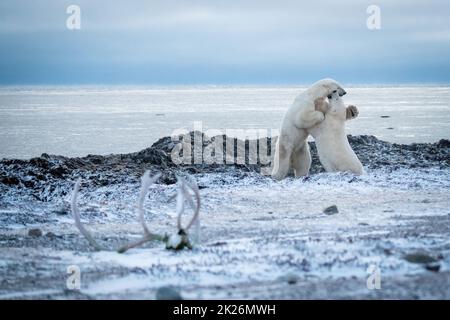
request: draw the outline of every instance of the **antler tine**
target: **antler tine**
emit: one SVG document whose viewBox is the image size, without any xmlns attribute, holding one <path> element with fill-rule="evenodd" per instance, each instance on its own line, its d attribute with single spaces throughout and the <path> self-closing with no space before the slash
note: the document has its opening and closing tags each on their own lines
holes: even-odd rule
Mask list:
<svg viewBox="0 0 450 320">
<path fill-rule="evenodd" d="M 147 193 L 150 186 L 158 180 L 161 175 L 160 173 L 155 174 L 154 176 L 150 178 L 149 172 L 147 169 L 141 179 L 141 186 L 140 193 L 138 201 L 137 210 L 139 215 L 139 219 L 144 231 L 144 235 L 143 238 L 137 241 L 123 246 L 117 250 L 119 253 L 123 253 L 128 250 L 139 246 L 149 241 L 154 240 L 164 240 L 165 237 L 150 232 L 145 221 L 144 212 L 144 204 Z"/>
<path fill-rule="evenodd" d="M 139 220 L 143 228 L 145 236 L 151 234 L 149 230 L 145 221 L 144 212 L 144 207 L 143 207 L 148 190 L 150 186 L 151 185 L 158 180 L 161 175 L 160 173 L 155 174 L 154 176 L 150 178 L 149 173 L 148 169 L 144 174 L 141 179 L 141 186 L 137 209 L 138 211 L 139 216 Z"/>
<path fill-rule="evenodd" d="M 194 207 L 192 199 L 189 197 L 190 202 L 192 207 L 194 211 L 194 214 L 191 220 L 186 227 L 186 231 L 197 221 L 199 217 L 200 207 L 200 195 L 198 187 L 196 183 L 194 182 L 186 182 L 188 188 L 192 190 L 194 192 L 194 196 L 196 201 L 195 209 Z M 186 192 L 188 193 L 187 189 Z"/>
<path fill-rule="evenodd" d="M 130 249 L 137 247 L 144 244 L 145 243 L 154 240 L 165 241 L 166 238 L 167 237 L 159 235 L 150 233 L 145 235 L 144 236 L 144 237 L 139 240 L 135 242 L 124 245 L 117 250 L 118 253 L 123 253 Z"/>
<path fill-rule="evenodd" d="M 77 198 L 81 183 L 81 178 L 79 178 L 76 182 L 74 188 L 71 201 L 71 208 L 75 223 L 76 226 L 82 235 L 86 238 L 90 245 L 91 245 L 98 251 L 103 250 L 103 249 L 94 239 L 90 234 L 84 227 L 81 222 L 80 215 L 77 205 Z"/>
<path fill-rule="evenodd" d="M 184 211 L 185 206 L 184 205 L 185 196 L 183 192 L 184 183 L 184 179 L 180 177 L 177 177 L 178 183 L 178 187 L 176 199 L 177 199 L 176 207 L 177 215 L 177 228 L 178 230 L 182 230 L 181 216 Z"/>
<path fill-rule="evenodd" d="M 182 230 L 187 231 L 198 218 L 199 214 L 200 204 L 200 197 L 198 188 L 195 183 L 191 183 L 187 181 L 182 177 L 178 177 L 179 185 L 177 196 L 177 226 L 178 230 Z M 181 216 L 184 211 L 184 200 L 186 199 L 193 210 L 194 214 L 192 218 L 185 228 L 182 227 L 181 220 Z M 196 199 L 196 205 L 192 199 L 192 195 L 190 194 L 188 189 L 192 190 Z"/>
</svg>

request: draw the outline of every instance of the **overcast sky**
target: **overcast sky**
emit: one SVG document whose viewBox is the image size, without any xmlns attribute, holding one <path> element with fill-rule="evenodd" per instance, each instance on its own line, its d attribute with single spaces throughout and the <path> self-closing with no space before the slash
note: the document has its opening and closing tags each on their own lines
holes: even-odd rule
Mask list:
<svg viewBox="0 0 450 320">
<path fill-rule="evenodd" d="M 7 84 L 269 84 L 297 84 L 308 83 L 324 77 L 332 77 L 346 83 L 450 83 L 450 1 L 367 1 L 361 0 L 339 1 L 323 1 L 315 0 L 310 2 L 281 0 L 193 0 L 131 0 L 118 2 L 94 0 L 65 1 L 61 0 L 0 0 L 0 83 Z M 71 3 L 81 7 L 81 30 L 66 29 L 67 8 Z M 369 30 L 366 26 L 367 6 L 377 4 L 381 10 L 381 30 Z"/>
</svg>

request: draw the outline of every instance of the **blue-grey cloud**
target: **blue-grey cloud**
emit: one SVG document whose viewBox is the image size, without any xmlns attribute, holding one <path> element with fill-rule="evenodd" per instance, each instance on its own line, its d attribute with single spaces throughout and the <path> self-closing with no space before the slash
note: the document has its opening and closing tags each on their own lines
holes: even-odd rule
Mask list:
<svg viewBox="0 0 450 320">
<path fill-rule="evenodd" d="M 348 1 L 344 3 L 335 1 L 316 1 L 306 4 L 301 1 L 213 0 L 129 1 L 113 4 L 109 1 L 55 1 L 47 0 L 29 1 L 5 0 L 0 3 L 0 82 L 5 83 L 296 83 L 309 82 L 324 76 L 331 76 L 346 82 L 450 82 L 450 1 Z M 66 7 L 74 3 L 81 7 L 81 31 L 66 30 Z M 368 30 L 366 26 L 366 9 L 371 3 L 381 7 L 381 30 Z"/>
</svg>

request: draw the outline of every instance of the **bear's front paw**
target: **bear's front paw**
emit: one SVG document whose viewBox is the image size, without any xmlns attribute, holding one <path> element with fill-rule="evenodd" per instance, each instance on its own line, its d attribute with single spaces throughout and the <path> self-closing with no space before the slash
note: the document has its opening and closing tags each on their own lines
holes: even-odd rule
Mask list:
<svg viewBox="0 0 450 320">
<path fill-rule="evenodd" d="M 357 107 L 353 105 L 349 105 L 346 109 L 346 118 L 347 120 L 356 118 L 359 114 L 358 108 Z"/>
</svg>

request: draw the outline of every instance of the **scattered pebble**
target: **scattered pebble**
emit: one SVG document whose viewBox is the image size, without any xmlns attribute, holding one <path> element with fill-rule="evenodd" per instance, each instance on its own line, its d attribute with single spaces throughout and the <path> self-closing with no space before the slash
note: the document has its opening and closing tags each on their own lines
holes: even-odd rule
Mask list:
<svg viewBox="0 0 450 320">
<path fill-rule="evenodd" d="M 330 206 L 324 209 L 323 212 L 324 213 L 328 215 L 332 215 L 338 213 L 339 213 L 338 209 L 336 205 L 331 205 L 333 206 Z"/>
<path fill-rule="evenodd" d="M 286 282 L 291 285 L 296 284 L 299 280 L 300 279 L 298 275 L 291 273 L 287 273 L 289 274 L 283 275 L 277 278 L 279 281 Z"/>
<path fill-rule="evenodd" d="M 431 203 L 431 200 L 427 199 L 425 199 L 421 201 L 423 202 L 421 203 Z"/>
<path fill-rule="evenodd" d="M 183 300 L 181 295 L 177 290 L 172 287 L 167 286 L 163 286 L 158 289 L 156 293 L 156 300 Z"/>
<path fill-rule="evenodd" d="M 227 244 L 227 242 L 219 241 L 217 242 L 216 242 L 210 245 L 213 246 L 222 246 Z"/>
<path fill-rule="evenodd" d="M 55 213 L 57 215 L 67 215 L 69 211 L 68 209 L 64 207 L 59 207 L 61 208 L 58 208 L 54 210 L 53 209 L 53 213 Z"/>
<path fill-rule="evenodd" d="M 42 230 L 38 228 L 33 228 L 35 229 L 31 229 L 28 231 L 28 235 L 34 237 L 41 237 L 43 234 Z"/>
<path fill-rule="evenodd" d="M 391 127 L 386 128 L 389 130 L 393 130 L 395 128 Z"/>
<path fill-rule="evenodd" d="M 379 117 L 383 118 L 390 118 L 390 116 L 386 115 L 383 115 Z"/>
<path fill-rule="evenodd" d="M 55 238 L 58 236 L 52 232 L 47 232 L 45 236 L 51 238 Z"/>
</svg>

